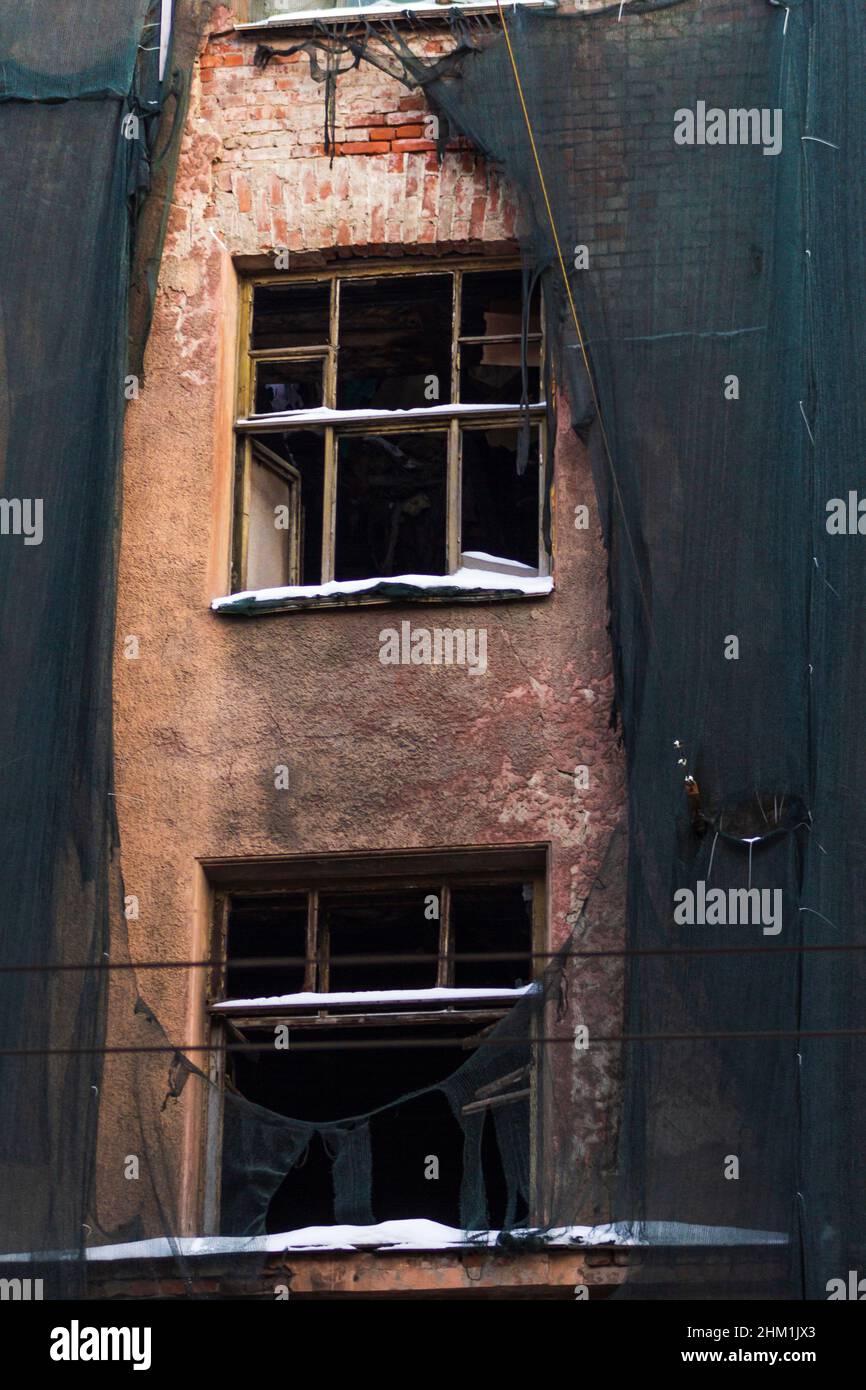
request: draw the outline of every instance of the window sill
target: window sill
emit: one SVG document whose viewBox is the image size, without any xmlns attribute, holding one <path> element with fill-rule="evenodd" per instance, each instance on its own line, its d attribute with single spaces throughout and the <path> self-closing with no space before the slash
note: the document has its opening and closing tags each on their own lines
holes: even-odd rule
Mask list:
<svg viewBox="0 0 866 1390">
<path fill-rule="evenodd" d="M 523 577 L 478 569 L 461 568 L 449 575 L 420 575 L 408 574 L 386 578 L 376 577 L 362 580 L 334 581 L 318 586 L 291 586 L 245 591 L 214 599 L 211 604 L 212 611 L 223 616 L 252 616 L 256 614 L 314 608 L 355 606 L 364 603 L 400 603 L 439 600 L 472 602 L 545 597 L 554 590 L 552 576 Z"/>
<path fill-rule="evenodd" d="M 239 32 L 263 32 L 332 23 L 345 23 L 353 21 L 408 19 L 409 15 L 449 19 L 458 12 L 472 15 L 497 13 L 497 5 L 486 0 L 467 1 L 448 5 L 433 0 L 419 0 L 414 4 L 396 4 L 386 0 L 379 0 L 379 3 L 331 7 L 322 9 L 312 7 L 273 15 L 265 19 L 235 24 L 235 30 Z M 523 6 L 554 10 L 559 7 L 555 0 L 516 0 Z M 508 8 L 516 8 L 515 0 L 511 0 Z"/>
</svg>

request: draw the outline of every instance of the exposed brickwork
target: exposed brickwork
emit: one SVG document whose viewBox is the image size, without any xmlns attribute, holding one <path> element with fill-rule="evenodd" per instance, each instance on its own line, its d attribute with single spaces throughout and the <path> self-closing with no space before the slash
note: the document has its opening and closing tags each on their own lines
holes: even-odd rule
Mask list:
<svg viewBox="0 0 866 1390">
<path fill-rule="evenodd" d="M 184 145 L 179 187 L 194 191 L 195 215 L 173 217 L 167 254 L 185 256 L 208 221 L 218 227 L 221 240 L 234 255 L 261 255 L 285 247 L 291 254 L 340 248 L 383 250 L 387 247 L 476 246 L 513 240 L 516 228 L 517 206 L 465 139 L 451 139 L 439 161 L 432 116 L 423 97 L 368 63 L 341 76 L 337 84 L 335 148 L 326 152 L 324 140 L 324 85 L 313 78 L 306 53 L 277 58 L 263 71 L 252 65 L 258 35 L 213 38 L 201 56 L 194 85 L 192 115 Z M 416 43 L 419 52 L 432 60 L 446 52 L 450 41 L 434 35 Z"/>
</svg>

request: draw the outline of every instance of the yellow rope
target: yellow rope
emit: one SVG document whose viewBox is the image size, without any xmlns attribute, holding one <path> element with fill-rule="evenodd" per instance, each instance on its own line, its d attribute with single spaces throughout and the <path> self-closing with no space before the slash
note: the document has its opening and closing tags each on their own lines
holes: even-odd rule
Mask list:
<svg viewBox="0 0 866 1390">
<path fill-rule="evenodd" d="M 551 232 L 574 325 L 606 449 L 610 459 L 610 453 L 597 395 L 583 336 L 567 272 L 545 179 L 540 160 L 531 120 L 525 100 L 522 83 L 501 1 L 496 0 L 500 20 L 535 166 L 544 201 Z"/>
</svg>

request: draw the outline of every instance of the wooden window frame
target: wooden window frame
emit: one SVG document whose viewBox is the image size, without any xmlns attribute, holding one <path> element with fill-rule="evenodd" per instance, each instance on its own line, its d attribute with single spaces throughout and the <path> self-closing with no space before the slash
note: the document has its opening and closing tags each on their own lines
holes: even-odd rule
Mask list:
<svg viewBox="0 0 866 1390">
<path fill-rule="evenodd" d="M 446 534 L 446 574 L 453 574 L 462 564 L 462 439 L 465 428 L 518 428 L 528 415 L 533 429 L 539 431 L 537 576 L 550 575 L 551 557 L 543 533 L 544 500 L 549 481 L 547 465 L 547 403 L 542 399 L 522 409 L 519 404 L 502 407 L 462 405 L 459 396 L 462 347 L 479 343 L 519 341 L 519 335 L 460 335 L 463 279 L 466 273 L 520 270 L 519 258 L 415 259 L 385 264 L 342 265 L 307 273 L 271 272 L 246 276 L 241 285 L 234 503 L 231 533 L 231 593 L 247 590 L 250 480 L 253 437 L 295 429 L 321 430 L 324 436 L 324 468 L 321 585 L 334 580 L 337 485 L 337 444 L 344 435 L 368 433 L 373 426 L 377 434 L 443 432 L 447 435 Z M 258 361 L 324 360 L 323 405 L 336 413 L 340 288 L 343 281 L 400 276 L 407 278 L 436 274 L 452 276 L 451 405 L 435 407 L 406 419 L 400 412 L 376 409 L 354 413 L 352 420 L 316 422 L 303 410 L 255 415 L 255 368 Z M 309 285 L 330 284 L 329 342 L 293 348 L 251 349 L 254 289 L 269 285 Z M 528 341 L 540 343 L 540 382 L 544 384 L 546 349 L 543 306 L 540 302 L 540 332 L 529 335 Z"/>
<path fill-rule="evenodd" d="M 389 1024 L 434 1025 L 457 1018 L 493 1026 L 511 1007 L 495 1000 L 450 1013 L 440 1008 L 435 1013 L 419 1007 L 381 1015 L 370 1009 L 349 1015 L 321 1008 L 303 1013 L 280 1013 L 279 1008 L 253 1009 L 243 1016 L 224 1017 L 212 1011 L 212 1005 L 226 997 L 228 923 L 232 901 L 239 896 L 280 897 L 292 892 L 308 894 L 304 991 L 315 992 L 317 958 L 322 946 L 319 909 L 320 896 L 351 890 L 369 892 L 398 889 L 426 889 L 439 894 L 440 910 L 436 988 L 453 983 L 453 934 L 451 928 L 451 890 L 456 887 L 480 887 L 519 882 L 532 884 L 531 955 L 533 981 L 541 980 L 547 963 L 547 906 L 548 896 L 546 850 L 539 846 L 526 850 L 459 853 L 454 869 L 447 869 L 448 857 L 435 852 L 427 869 L 425 852 L 410 852 L 401 867 L 400 858 L 384 857 L 383 866 L 367 863 L 355 877 L 351 867 L 365 861 L 351 858 L 332 875 L 322 871 L 322 862 L 282 873 L 277 863 L 261 878 L 252 877 L 256 865 L 213 865 L 212 959 L 218 963 L 209 970 L 207 988 L 209 1081 L 201 1156 L 203 1232 L 207 1235 L 219 1232 L 224 1087 L 226 1076 L 226 1041 L 246 1041 L 244 1029 L 285 1025 L 296 1029 L 359 1025 L 357 1021 L 375 1017 Z M 540 1179 L 538 1073 L 533 1060 L 529 1077 L 530 1191 L 537 1193 Z M 479 1043 L 488 1029 L 482 1028 Z"/>
</svg>

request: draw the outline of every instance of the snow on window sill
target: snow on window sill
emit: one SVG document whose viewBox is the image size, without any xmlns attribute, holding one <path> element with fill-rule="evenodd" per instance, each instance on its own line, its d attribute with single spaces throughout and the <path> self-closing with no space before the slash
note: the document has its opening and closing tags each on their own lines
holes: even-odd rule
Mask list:
<svg viewBox="0 0 866 1390">
<path fill-rule="evenodd" d="M 400 1004 L 496 1002 L 501 1001 L 513 1002 L 528 994 L 537 993 L 541 987 L 536 983 L 512 988 L 496 987 L 464 988 L 433 987 L 428 989 L 369 991 L 353 991 L 322 993 L 304 992 L 279 996 L 224 1000 L 211 1005 L 211 1013 L 223 1015 L 261 1009 L 279 1009 L 283 1011 L 298 1009 L 329 1009 L 336 1006 L 352 1005 L 369 1007 L 373 1005 Z"/>
<path fill-rule="evenodd" d="M 439 3 L 435 0 L 419 0 L 415 3 L 398 4 L 388 0 L 378 0 L 373 4 L 343 5 L 326 8 L 300 8 L 273 15 L 263 19 L 235 24 L 236 31 L 253 32 L 333 22 L 345 23 L 354 19 L 365 20 L 405 18 L 407 14 L 448 19 L 455 13 L 482 14 L 497 13 L 497 5 L 489 0 L 458 0 L 454 4 Z M 506 8 L 514 9 L 518 3 L 527 7 L 555 10 L 559 7 L 555 0 L 511 0 Z"/>
<path fill-rule="evenodd" d="M 323 606 L 341 606 L 373 599 L 381 601 L 410 601 L 414 599 L 489 600 L 509 598 L 540 597 L 550 594 L 554 588 L 552 576 L 524 576 L 463 567 L 449 575 L 422 575 L 412 574 L 345 581 L 331 581 L 322 585 L 290 586 L 244 591 L 214 599 L 210 606 L 216 614 L 248 616 L 257 613 Z"/>
<path fill-rule="evenodd" d="M 346 1225 L 312 1226 L 291 1231 L 257 1236 L 226 1236 L 155 1238 L 122 1244 L 89 1247 L 86 1252 L 87 1261 L 108 1261 L 260 1253 L 384 1250 L 396 1253 L 448 1251 L 480 1246 L 497 1247 L 499 1231 L 466 1231 L 421 1217 L 386 1221 L 368 1226 Z M 512 1242 L 524 1235 L 553 1248 L 654 1246 L 695 1248 L 787 1245 L 788 1237 L 782 1232 L 715 1226 L 696 1226 L 685 1223 L 625 1221 L 594 1226 L 578 1225 L 539 1230 L 510 1231 Z M 0 1263 L 39 1256 L 0 1256 Z"/>
</svg>

